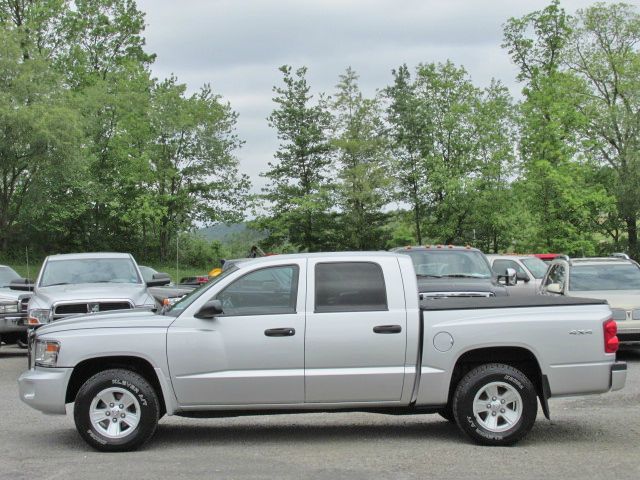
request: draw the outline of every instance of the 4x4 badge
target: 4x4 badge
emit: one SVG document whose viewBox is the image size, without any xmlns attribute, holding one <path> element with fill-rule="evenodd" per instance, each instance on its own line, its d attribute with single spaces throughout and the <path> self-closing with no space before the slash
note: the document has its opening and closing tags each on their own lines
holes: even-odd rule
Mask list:
<svg viewBox="0 0 640 480">
<path fill-rule="evenodd" d="M 586 330 L 573 330 L 569 331 L 569 334 L 574 335 L 584 335 L 588 334 L 589 335 L 593 334 L 593 331 L 590 329 Z"/>
</svg>

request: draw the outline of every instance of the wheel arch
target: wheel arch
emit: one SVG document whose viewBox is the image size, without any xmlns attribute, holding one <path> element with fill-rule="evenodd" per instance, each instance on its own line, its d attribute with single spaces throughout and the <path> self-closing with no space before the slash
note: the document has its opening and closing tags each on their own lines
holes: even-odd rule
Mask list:
<svg viewBox="0 0 640 480">
<path fill-rule="evenodd" d="M 167 412 L 167 406 L 164 389 L 162 387 L 156 370 L 149 361 L 143 358 L 134 356 L 103 356 L 85 360 L 77 364 L 74 368 L 68 383 L 65 398 L 65 403 L 69 403 L 74 402 L 78 392 L 83 384 L 94 375 L 102 371 L 113 369 L 122 369 L 132 371 L 142 376 L 149 382 L 156 392 L 160 405 L 160 411 L 161 415 Z"/>
<path fill-rule="evenodd" d="M 504 363 L 520 370 L 529 378 L 534 385 L 544 413 L 546 418 L 551 418 L 548 405 L 549 389 L 547 377 L 543 373 L 539 362 L 535 354 L 527 348 L 518 346 L 491 346 L 472 349 L 461 354 L 456 361 L 450 380 L 448 398 L 448 405 L 452 400 L 454 391 L 460 380 L 471 370 L 479 365 L 489 363 Z"/>
</svg>

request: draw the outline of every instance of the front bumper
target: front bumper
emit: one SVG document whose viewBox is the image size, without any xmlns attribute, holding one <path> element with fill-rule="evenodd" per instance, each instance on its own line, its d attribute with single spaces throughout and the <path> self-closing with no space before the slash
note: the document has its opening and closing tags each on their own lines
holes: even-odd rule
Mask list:
<svg viewBox="0 0 640 480">
<path fill-rule="evenodd" d="M 626 380 L 627 370 L 627 366 L 626 362 L 618 361 L 611 366 L 611 391 L 621 390 L 625 386 Z"/>
<path fill-rule="evenodd" d="M 26 317 L 21 314 L 4 314 L 0 316 L 0 334 L 7 333 L 27 331 L 28 327 L 26 326 L 24 321 Z"/>
<path fill-rule="evenodd" d="M 18 380 L 20 399 L 28 405 L 47 414 L 66 414 L 65 403 L 67 386 L 73 370 L 72 368 L 50 368 L 36 367 L 21 374 Z"/>
</svg>

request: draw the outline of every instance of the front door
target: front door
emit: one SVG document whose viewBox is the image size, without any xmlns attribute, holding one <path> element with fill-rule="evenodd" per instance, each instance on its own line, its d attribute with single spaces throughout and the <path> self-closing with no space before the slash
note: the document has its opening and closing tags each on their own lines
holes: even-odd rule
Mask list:
<svg viewBox="0 0 640 480">
<path fill-rule="evenodd" d="M 406 329 L 406 311 L 404 291 L 398 260 L 393 256 L 371 262 L 360 256 L 351 261 L 330 262 L 309 258 L 307 277 L 307 317 L 305 347 L 305 401 L 309 403 L 323 403 L 400 401 L 405 374 Z"/>
<path fill-rule="evenodd" d="M 305 260 L 292 263 L 255 269 L 233 278 L 230 283 L 206 300 L 221 299 L 224 313 L 213 319 L 200 319 L 184 313 L 173 323 L 168 332 L 167 349 L 172 382 L 180 405 L 204 405 L 285 404 L 302 403 L 304 399 L 304 335 L 305 327 L 304 304 Z"/>
</svg>

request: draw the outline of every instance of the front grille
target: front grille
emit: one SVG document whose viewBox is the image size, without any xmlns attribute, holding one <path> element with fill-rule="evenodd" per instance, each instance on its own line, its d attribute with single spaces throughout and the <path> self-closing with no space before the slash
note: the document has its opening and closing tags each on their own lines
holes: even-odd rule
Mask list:
<svg viewBox="0 0 640 480">
<path fill-rule="evenodd" d="M 99 311 L 110 311 L 115 310 L 128 309 L 132 308 L 129 302 L 114 302 L 112 303 L 100 303 L 99 306 Z"/>
<path fill-rule="evenodd" d="M 67 305 L 61 305 L 57 307 L 54 312 L 54 315 L 58 316 L 59 315 L 66 315 L 81 314 L 88 313 L 88 304 L 69 304 Z"/>
<path fill-rule="evenodd" d="M 101 302 L 79 303 L 57 305 L 54 309 L 54 319 L 58 319 L 70 315 L 93 313 L 133 308 L 133 305 L 127 301 L 114 301 L 110 302 L 106 301 Z"/>
</svg>

